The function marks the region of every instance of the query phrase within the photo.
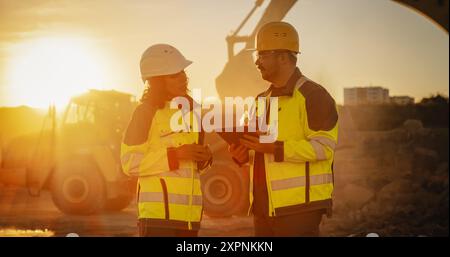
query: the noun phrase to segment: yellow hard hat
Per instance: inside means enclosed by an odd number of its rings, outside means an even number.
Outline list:
[[[278,50],[280,49],[289,50],[293,52],[299,53],[299,37],[297,32],[295,28],[290,24],[285,22],[276,22],[270,22],[263,25],[259,30],[256,37],[256,51]]]

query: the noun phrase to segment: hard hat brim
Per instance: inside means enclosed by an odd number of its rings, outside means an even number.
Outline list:
[[[180,65],[180,66],[173,70],[165,73],[161,73],[154,76],[162,76],[175,74],[180,72],[187,68],[187,67],[193,63],[194,62],[186,59],[185,62]],[[145,81],[149,78],[153,76],[148,76],[142,77],[141,78],[143,83],[145,83]]]

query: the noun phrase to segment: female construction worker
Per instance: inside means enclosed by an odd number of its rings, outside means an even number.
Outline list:
[[[192,128],[197,124],[200,118],[195,116],[192,110],[192,98],[187,95],[188,80],[184,69],[192,63],[188,60],[175,48],[166,44],[158,44],[150,47],[143,53],[140,63],[141,77],[147,84],[140,103],[136,108],[126,131],[121,147],[121,160],[124,173],[130,176],[138,176],[138,224],[140,236],[197,236],[202,215],[202,197],[199,177],[199,173],[211,164],[212,155],[210,149],[206,146],[201,145],[203,135]],[[180,110],[183,114],[178,121],[186,125],[186,129],[181,131],[174,131],[171,125],[171,118]],[[180,107],[172,109],[170,102],[175,98],[183,97],[191,103],[190,108]]]

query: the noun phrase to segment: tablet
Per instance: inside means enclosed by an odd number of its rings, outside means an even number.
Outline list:
[[[243,135],[248,135],[259,138],[259,136],[258,132],[249,132],[247,127],[244,127],[244,131],[242,132],[237,132],[236,126],[235,128],[234,126],[232,132],[226,132],[225,128],[221,130],[224,132],[216,132],[218,135],[230,145],[232,144],[239,145],[240,143],[239,139],[243,138],[245,136]]]

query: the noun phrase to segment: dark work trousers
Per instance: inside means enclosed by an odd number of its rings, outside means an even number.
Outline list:
[[[151,227],[140,221],[138,223],[139,232],[139,236],[142,237],[197,237],[198,235],[198,230],[185,230],[170,228]]]
[[[291,215],[271,217],[266,216],[254,215],[254,222],[255,236],[260,237],[310,237],[319,236],[319,226],[321,222],[324,211],[322,210],[318,210],[314,211],[306,212]]]

